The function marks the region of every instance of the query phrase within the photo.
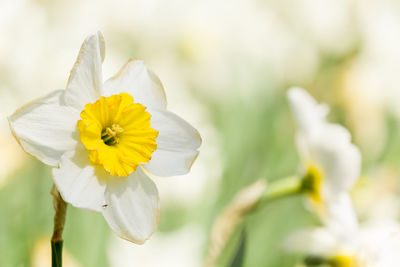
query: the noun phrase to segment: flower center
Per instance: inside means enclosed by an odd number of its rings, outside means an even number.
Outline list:
[[[122,127],[117,124],[112,124],[111,127],[107,127],[102,130],[101,134],[101,138],[105,144],[109,146],[117,144],[121,141],[120,140],[118,137],[118,135],[122,133],[124,130]]]
[[[317,256],[307,256],[304,262],[305,266],[310,267],[359,267],[361,266],[359,262],[355,256],[351,254],[339,254],[330,258],[329,258]]]
[[[329,265],[333,267],[358,267],[357,259],[354,256],[350,255],[337,255],[329,260]]]
[[[101,166],[112,175],[123,176],[127,176],[135,171],[138,166],[146,163],[151,159],[151,155],[157,149],[156,139],[159,133],[151,127],[151,115],[146,111],[146,107],[138,103],[134,103],[132,96],[126,93],[122,93],[108,97],[102,97],[94,103],[90,103],[86,105],[84,110],[80,114],[81,120],[79,120],[77,126],[80,133],[80,139],[82,143],[89,152],[89,159],[93,165]]]
[[[302,185],[303,189],[316,203],[320,203],[322,202],[321,193],[321,186],[323,182],[323,174],[321,170],[314,164],[313,163],[309,163],[307,169],[306,174],[303,179],[303,183]]]

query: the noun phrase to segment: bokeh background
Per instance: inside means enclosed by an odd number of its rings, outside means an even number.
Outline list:
[[[1,0],[0,5],[0,266],[50,266],[49,242],[52,229],[53,212],[50,191],[52,184],[50,168],[24,154],[10,134],[6,117],[23,104],[56,89],[63,89],[82,42],[88,34],[101,30],[106,39],[106,58],[103,67],[105,77],[112,76],[130,57],[143,59],[159,75],[165,86],[170,109],[185,118],[199,130],[203,138],[201,153],[189,175],[155,180],[160,192],[162,214],[159,229],[145,245],[138,246],[119,239],[113,235],[100,214],[69,207],[65,232],[65,266],[119,266],[202,266],[207,251],[211,224],[237,191],[261,177],[271,181],[298,172],[299,160],[294,142],[295,128],[285,96],[287,89],[294,85],[305,87],[319,100],[331,106],[330,120],[344,125],[349,128],[363,155],[363,176],[353,193],[360,220],[399,219],[400,110],[400,2],[388,0],[205,0],[201,1],[175,0],[117,1],[79,0]],[[294,230],[317,224],[316,220],[304,207],[302,198],[296,197],[275,203],[260,210],[245,220],[246,240],[244,266],[290,267],[301,262],[302,256],[285,253],[282,249],[282,240]],[[227,250],[220,260],[221,266],[226,266],[230,258]]]

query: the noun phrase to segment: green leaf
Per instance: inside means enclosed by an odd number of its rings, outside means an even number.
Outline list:
[[[244,260],[246,244],[247,237],[246,236],[246,231],[243,229],[241,233],[240,240],[237,250],[234,255],[233,258],[233,259],[229,266],[232,267],[242,267],[244,264]]]

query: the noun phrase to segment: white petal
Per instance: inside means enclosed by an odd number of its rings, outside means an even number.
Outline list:
[[[318,127],[321,122],[325,121],[326,115],[328,114],[329,110],[328,106],[324,104],[318,104],[314,98],[307,92],[303,89],[298,87],[294,87],[289,89],[287,95],[292,112],[294,116],[299,129],[299,131],[303,132],[307,134],[312,134],[309,132],[315,131]]]
[[[346,148],[352,146],[351,141],[351,136],[347,129],[337,124],[334,124],[322,121],[315,126],[315,127],[307,132],[302,131],[298,131],[296,138],[296,142],[298,149],[303,161],[303,163],[307,163],[309,160],[313,161],[315,156],[313,153],[319,153],[318,150],[322,150],[321,154],[326,154],[331,156],[336,153],[340,151],[337,147]]]
[[[369,222],[361,229],[358,240],[360,256],[365,262],[371,264],[366,266],[387,267],[398,267],[400,260],[400,231],[398,221],[387,221],[385,222]]]
[[[61,159],[61,163],[59,168],[54,168],[52,171],[54,181],[61,195],[65,201],[76,207],[102,212],[102,208],[105,203],[104,195],[105,187],[105,182],[109,175],[102,168],[91,165],[88,156],[88,152],[80,143],[77,150],[73,151],[69,151],[64,154]]]
[[[52,93],[23,107],[9,117],[10,127],[15,137],[25,151],[48,165],[57,166],[63,153],[74,148],[77,141],[76,134],[76,124],[79,118],[79,112],[71,107],[63,106],[61,103],[64,90],[60,90]]]
[[[85,104],[94,102],[101,96],[103,83],[102,78],[102,69],[101,65],[104,57],[104,40],[101,34],[99,33],[96,35],[92,35],[87,38],[82,45],[80,51],[70,75],[65,94],[65,103],[74,107],[79,110],[83,109]]]
[[[99,47],[100,51],[101,61],[103,64],[105,57],[105,42],[104,37],[100,31],[98,31],[97,34],[99,41]]]
[[[166,97],[163,86],[159,78],[140,60],[129,60],[116,75],[105,82],[104,87],[104,95],[109,96],[125,92],[133,96],[135,102],[141,103],[147,107],[156,108],[166,108]]]
[[[326,226],[339,237],[347,243],[350,243],[354,240],[350,240],[354,237],[358,230],[358,224],[357,217],[355,211],[353,207],[352,201],[348,193],[339,193],[326,200],[325,204],[326,208],[326,216],[321,218]]]
[[[325,256],[330,254],[336,251],[340,244],[340,240],[338,240],[336,236],[326,228],[315,228],[313,229],[307,229],[295,232],[288,236],[283,243],[283,248],[290,251],[312,255],[318,255]]]
[[[165,110],[160,110],[150,109],[149,112],[152,116],[152,127],[160,132],[157,141],[157,150],[152,154],[152,158],[145,168],[151,173],[158,176],[165,176],[182,175],[188,173],[192,165],[198,154],[198,149],[201,143],[201,138],[197,130],[184,120],[173,113]]]
[[[360,175],[361,169],[361,156],[357,147],[350,142],[350,133],[342,127],[337,125],[335,126],[326,127],[319,137],[315,137],[314,140],[310,140],[309,145],[311,159],[320,165],[323,170],[325,179],[324,184],[327,190],[331,194],[342,191],[347,191],[351,189]]]
[[[106,206],[103,211],[104,217],[115,233],[122,238],[137,244],[143,244],[155,231],[158,225],[160,213],[159,198],[157,189],[153,181],[146,176],[139,166],[138,169],[131,175],[127,177],[114,177],[108,181],[105,193]]]

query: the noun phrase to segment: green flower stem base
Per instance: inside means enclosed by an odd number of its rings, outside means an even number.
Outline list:
[[[257,204],[254,208],[253,211],[259,208],[265,204],[278,199],[294,195],[299,194],[303,192],[303,179],[297,176],[292,176],[280,179],[268,185],[266,190],[259,200]]]
[[[62,252],[63,242],[62,240],[60,241],[51,241],[52,260],[52,267],[62,267]]]
[[[62,198],[55,185],[54,184],[51,193],[53,197],[53,206],[55,211],[54,220],[54,225],[53,234],[51,239],[52,261],[52,267],[62,267],[62,254],[63,240],[62,236],[64,228],[66,218],[67,204]]]

